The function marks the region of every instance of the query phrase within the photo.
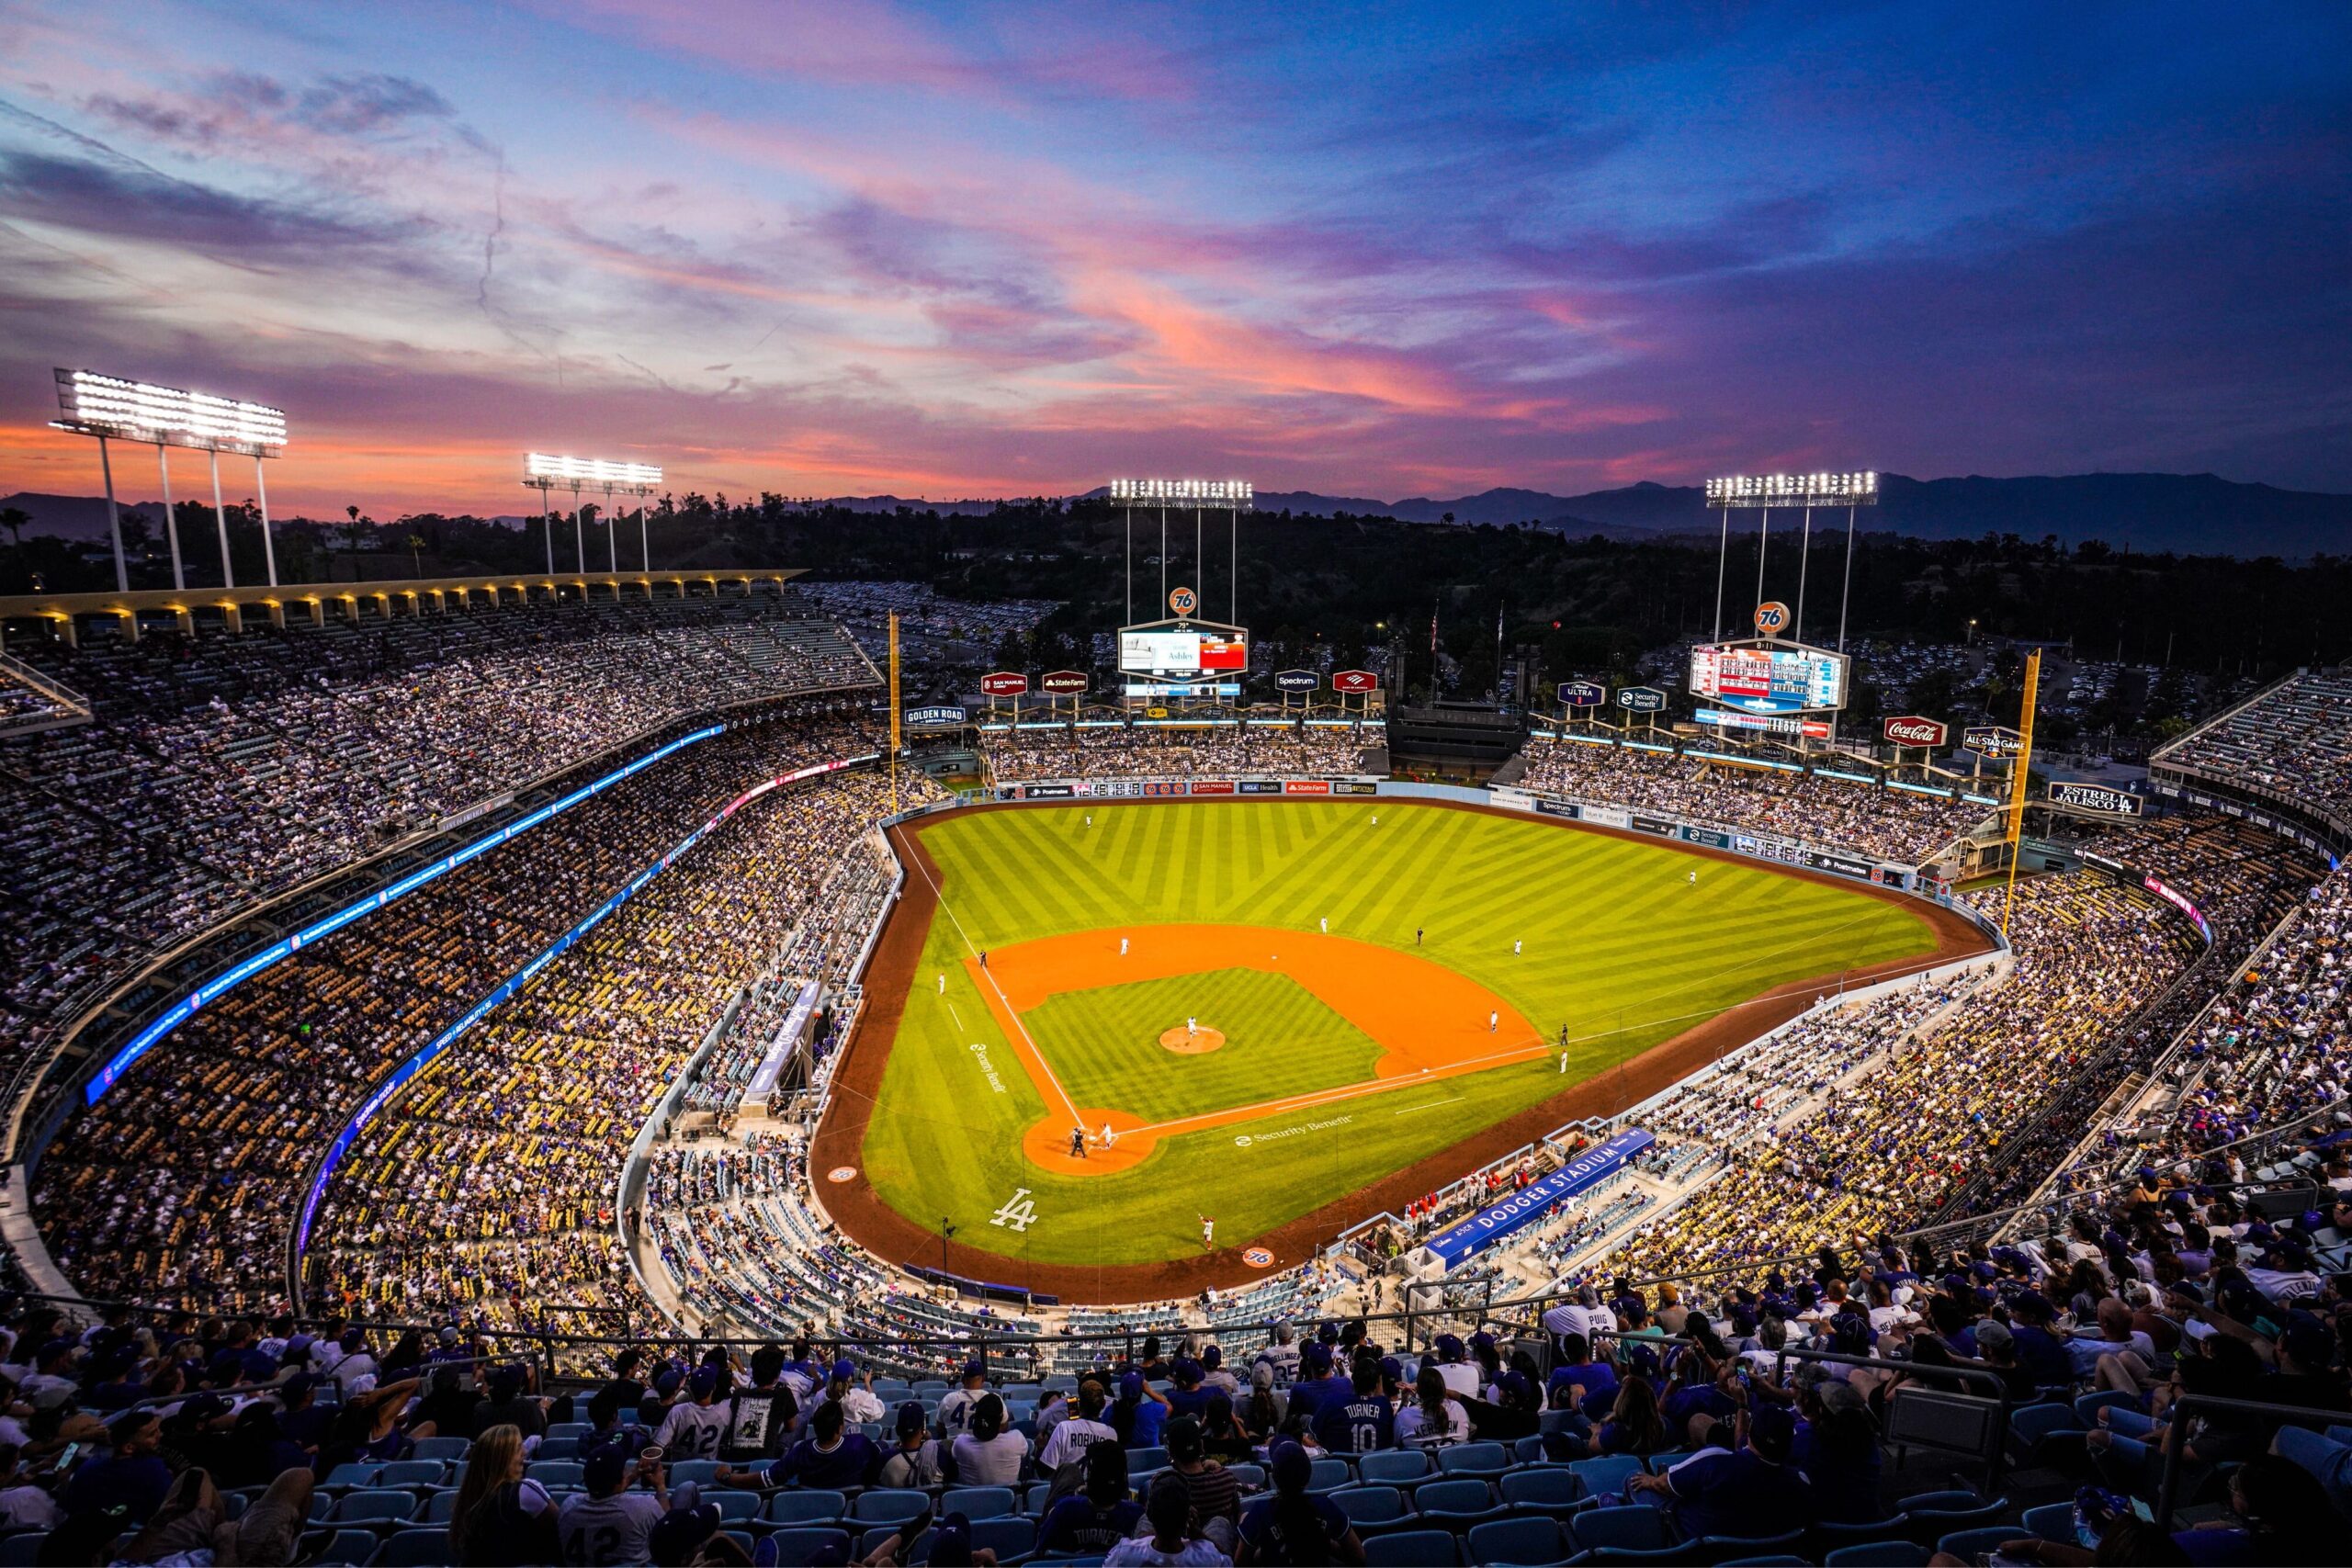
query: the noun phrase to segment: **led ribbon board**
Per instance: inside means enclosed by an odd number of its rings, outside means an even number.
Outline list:
[[[708,834],[752,801],[778,787],[880,759],[876,753],[808,766],[768,780],[744,792],[626,884],[598,908],[471,1007],[467,1012],[400,1066],[364,1101],[329,1147],[305,1201],[298,1233],[297,1253],[306,1250],[314,1217],[329,1180],[360,1134],[398,1092],[492,1010],[520,990],[548,965]]]
[[[95,1105],[131,1065],[170,1032],[204,1007],[261,972],[357,919],[387,907],[460,866],[541,824],[687,746],[725,732],[726,725],[717,725],[685,735],[503,828],[413,872],[397,882],[333,913],[249,957],[183,997],[151,1021],[102,1066],[85,1089],[85,1104]]]

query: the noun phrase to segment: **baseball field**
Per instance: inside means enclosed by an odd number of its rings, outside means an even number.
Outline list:
[[[956,1269],[995,1280],[1114,1301],[1291,1262],[1329,1231],[1465,1169],[1575,1114],[1611,1114],[1657,1087],[1663,1043],[1714,1048],[1749,1037],[1849,976],[1916,967],[1965,944],[1947,919],[1911,901],[1734,859],[1509,813],[1396,802],[1128,802],[985,809],[933,817],[899,832],[909,889],[876,956],[869,1015],[840,1071],[814,1159],[820,1190],[845,1230],[892,1260],[937,1264],[944,1220]]]

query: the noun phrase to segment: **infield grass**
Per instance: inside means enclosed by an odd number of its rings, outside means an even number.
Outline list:
[[[1117,1265],[1198,1256],[1198,1214],[1214,1215],[1221,1242],[1251,1239],[1457,1142],[1752,997],[1788,982],[1932,953],[1935,935],[1922,916],[1885,898],[1651,844],[1526,819],[1386,801],[1071,805],[958,815],[928,823],[922,837],[940,870],[941,897],[864,1144],[865,1175],[887,1203],[926,1230],[946,1215],[965,1243],[1018,1260]],[[1452,968],[1506,999],[1548,1038],[1565,1025],[1572,1043],[1565,1076],[1553,1049],[1539,1059],[1168,1138],[1138,1167],[1116,1174],[1066,1178],[1035,1168],[1022,1155],[1022,1133],[1046,1111],[965,966],[968,951],[1080,931],[1201,921],[1314,931],[1327,918],[1331,934],[1410,951]],[[1023,1021],[1078,1104],[1118,1105],[1156,1120],[1243,1105],[1369,1077],[1376,1048],[1351,1026],[1283,976],[1219,969],[1198,976],[1061,994],[1031,1010]],[[1228,1032],[1224,1051],[1183,1057],[1158,1047],[1158,1032],[1190,1013]],[[997,1209],[1025,1187],[1038,1216],[1023,1234],[989,1223]]]

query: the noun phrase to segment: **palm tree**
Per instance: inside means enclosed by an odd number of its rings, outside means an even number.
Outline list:
[[[18,507],[11,506],[0,510],[0,528],[6,528],[11,533],[13,545],[21,551],[22,546],[22,529],[32,521],[29,514]]]
[[[419,553],[426,542],[421,535],[412,532],[408,536],[406,542],[412,552],[413,569],[413,578],[421,577],[421,563],[419,558]]]

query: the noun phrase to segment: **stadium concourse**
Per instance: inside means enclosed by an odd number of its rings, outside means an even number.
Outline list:
[[[2081,834],[2064,871],[2021,880],[2006,956],[1822,1004],[1635,1111],[1652,1142],[1631,1166],[1447,1272],[1406,1269],[1453,1225],[1573,1162],[1584,1136],[1545,1145],[1370,1223],[1314,1264],[1233,1291],[1112,1309],[975,1302],[846,1243],[826,1219],[806,1150],[894,872],[876,830],[892,801],[873,756],[872,666],[786,600],[548,610],[526,631],[488,615],[386,624],[336,663],[300,631],[31,656],[96,706],[97,723],[11,744],[10,1045],[34,1069],[153,955],[324,872],[363,888],[379,842],[556,774],[558,809],[209,998],[85,1097],[43,1099],[19,1261],[114,1307],[22,1293],[6,1310],[0,1552],[22,1561],[427,1562],[921,1561],[1523,1562],[1685,1559],[2071,1562],[2078,1516],[2106,1531],[2099,1561],[2334,1562],[2352,1482],[2346,1380],[2352,1156],[2340,944],[2352,907],[2344,875],[2245,816],[2229,781],[2322,820],[2352,817],[2334,677],[2298,677],[2179,742],[2211,803]],[[1851,782],[1534,741],[1517,787],[1921,865],[1978,823],[1983,807]],[[1176,742],[1098,730],[1025,777],[1162,775]],[[1371,742],[1267,732],[1205,768],[1355,772]],[[2174,1543],[2134,1502],[2202,1514]]]

